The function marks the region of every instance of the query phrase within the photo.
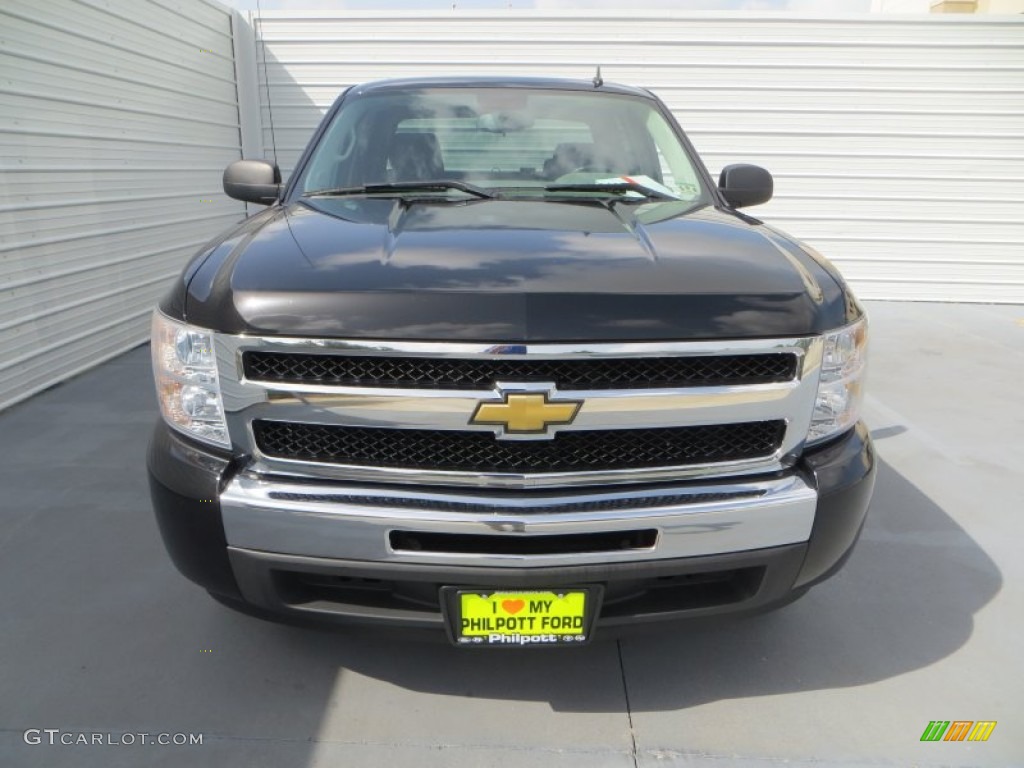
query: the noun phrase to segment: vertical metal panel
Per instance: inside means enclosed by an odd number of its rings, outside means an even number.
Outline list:
[[[230,12],[211,2],[165,0],[48,0],[5,0],[0,6],[0,164],[0,409],[146,339],[149,312],[186,260],[204,241],[245,213],[242,205],[226,199],[219,187],[223,166],[241,156]]]
[[[608,13],[464,12],[422,13],[321,13],[271,12],[253,20],[257,38],[264,153],[271,157],[273,145],[287,174],[323,113],[345,86],[377,78],[424,75],[512,74],[590,78],[600,62],[606,80],[653,88],[677,115],[713,173],[732,161],[765,164],[776,177],[776,199],[750,212],[808,241],[837,263],[863,298],[1024,302],[1024,19],[1017,17],[870,16],[818,18],[785,15]]]

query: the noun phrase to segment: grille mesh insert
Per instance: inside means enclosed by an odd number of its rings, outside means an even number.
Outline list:
[[[477,389],[493,387],[496,381],[529,382],[554,382],[561,389],[659,388],[783,382],[794,379],[798,358],[789,353],[680,357],[536,360],[506,359],[502,360],[355,356],[249,351],[243,355],[245,376],[254,381],[405,388]]]
[[[478,472],[541,473],[598,471],[676,466],[755,459],[773,454],[781,444],[786,426],[783,420],[714,425],[647,429],[592,430],[558,433],[554,439],[533,441],[498,441],[492,433],[430,430],[372,428],[280,422],[259,420],[252,422],[257,445],[265,455],[294,460],[409,469]]]

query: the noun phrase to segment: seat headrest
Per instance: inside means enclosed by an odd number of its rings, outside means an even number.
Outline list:
[[[389,153],[392,168],[395,173],[395,181],[422,181],[436,179],[444,173],[443,160],[436,135],[432,133],[397,133],[392,137]]]
[[[554,157],[564,164],[568,164],[577,167],[587,166],[593,164],[596,153],[595,143],[569,142],[558,143],[555,149]]]

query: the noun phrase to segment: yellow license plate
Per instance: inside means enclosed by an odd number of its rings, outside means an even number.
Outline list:
[[[456,590],[455,601],[457,608],[452,619],[453,638],[459,644],[528,646],[533,645],[580,644],[587,641],[589,632],[588,590],[546,591],[509,591],[491,592]]]

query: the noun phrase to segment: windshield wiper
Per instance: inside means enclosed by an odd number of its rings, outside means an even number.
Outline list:
[[[605,192],[623,194],[632,192],[640,195],[647,199],[668,200],[680,200],[681,198],[669,192],[659,190],[627,177],[622,177],[614,181],[602,182],[552,184],[544,187],[544,191],[561,192]]]
[[[305,193],[301,197],[322,197],[345,196],[365,194],[399,194],[411,192],[457,190],[482,199],[493,199],[497,195],[485,189],[465,182],[451,180],[433,180],[429,181],[420,181],[377,183],[368,184],[357,186],[318,190]]]

